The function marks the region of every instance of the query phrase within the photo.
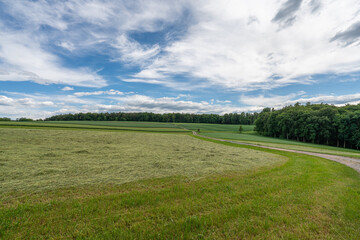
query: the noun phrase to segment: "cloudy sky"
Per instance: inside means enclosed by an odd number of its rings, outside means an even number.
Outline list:
[[[71,0],[65,1],[47,0],[0,0],[0,117],[21,117],[42,118],[61,113],[128,111],[209,113],[246,112],[258,111],[268,106],[277,108],[298,102],[305,103],[356,104],[360,102],[360,0],[346,0],[190,0],[167,1],[155,0]]]

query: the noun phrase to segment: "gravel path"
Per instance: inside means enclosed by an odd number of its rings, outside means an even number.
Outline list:
[[[309,152],[305,151],[293,150],[274,147],[264,146],[253,144],[240,142],[238,141],[220,139],[201,135],[200,136],[197,132],[193,131],[193,135],[199,136],[205,138],[211,139],[219,141],[232,143],[236,144],[252,146],[269,149],[291,152],[304,154],[321,157],[327,159],[341,163],[354,169],[358,172],[360,173],[360,159],[353,158],[327,154]]]

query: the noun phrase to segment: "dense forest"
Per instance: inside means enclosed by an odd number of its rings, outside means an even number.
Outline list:
[[[237,124],[250,125],[254,123],[259,114],[260,113],[231,113],[222,115],[212,114],[199,114],[177,113],[168,113],[160,114],[144,112],[133,113],[114,112],[110,113],[86,113],[66,114],[53,116],[45,119],[45,121],[137,121],[160,122],[171,122],[194,123],[206,123],[229,124]]]
[[[348,105],[341,107],[337,107],[332,105],[322,104],[308,104],[304,105],[296,104],[293,106],[288,106],[278,110],[266,108],[262,111],[255,122],[255,130],[262,135],[266,136],[283,138],[306,142],[339,146],[346,148],[351,148],[360,149],[360,105]]]

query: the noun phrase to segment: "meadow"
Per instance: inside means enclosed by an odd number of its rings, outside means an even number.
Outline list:
[[[288,149],[304,151],[312,152],[329,154],[350,157],[356,158],[360,158],[360,152],[359,150],[343,148],[324,145],[317,144],[307,143],[291,140],[267,137],[256,134],[253,130],[246,131],[246,129],[243,133],[239,133],[239,131],[226,131],[228,132],[220,131],[207,131],[201,132],[202,135],[221,139],[225,139],[234,140],[247,143],[255,144],[261,146],[267,146]]]
[[[150,122],[142,124],[139,122],[111,122],[89,121],[63,121],[65,122],[57,121],[41,121],[37,122],[0,122],[0,128],[30,128],[45,129],[43,128],[52,129],[62,129],[85,130],[98,130],[121,131],[131,131],[154,132],[176,132],[178,133],[183,132],[188,132],[188,131],[171,124],[151,123]]]
[[[236,132],[240,126],[232,125],[178,124],[147,123],[143,125],[133,122],[107,122],[86,124],[86,122],[56,123],[38,122],[8,126],[0,125],[0,239],[219,239],[360,239],[360,175],[352,169],[338,163],[316,157],[215,141],[193,136],[182,128],[200,130],[202,134],[216,134],[243,135]],[[249,126],[246,134],[253,135]]]
[[[126,131],[121,133],[114,132],[92,131],[41,130],[35,129],[26,130],[20,129],[0,129],[0,142],[7,143],[1,149],[1,156],[0,160],[2,181],[0,192],[3,196],[12,192],[32,192],[67,187],[74,187],[98,184],[121,184],[144,179],[174,176],[185,176],[191,179],[229,171],[246,171],[262,167],[269,167],[285,160],[277,156],[257,151],[246,150],[240,151],[236,148],[224,147],[220,145],[199,140],[189,136],[183,135],[130,132]]]

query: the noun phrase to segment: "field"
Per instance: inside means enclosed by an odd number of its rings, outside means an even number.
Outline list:
[[[114,122],[84,121],[70,122],[72,121],[62,122],[58,121],[56,122],[0,122],[0,128],[32,128],[45,129],[43,128],[52,129],[62,129],[85,130],[95,130],[118,131],[131,131],[154,132],[178,132],[176,133],[185,132],[189,132],[172,124],[160,123],[145,123],[141,124],[140,122]]]
[[[71,187],[99,184],[121,184],[142,179],[157,178],[173,176],[184,176],[192,178],[197,178],[213,174],[231,171],[246,171],[276,164],[285,160],[275,155],[268,154],[258,151],[246,150],[240,151],[236,148],[229,147],[225,148],[220,145],[199,140],[189,136],[169,134],[162,135],[151,133],[125,132],[121,133],[96,131],[67,131],[55,130],[51,131],[41,130],[0,129],[0,142],[8,143],[1,148],[2,152],[0,162],[2,167],[0,172],[3,180],[0,192],[3,196],[8,192],[31,192],[45,190],[52,190],[56,188]]]
[[[200,134],[207,136],[212,137],[223,139],[236,140],[249,143],[256,144],[262,146],[266,146],[297,150],[312,152],[322,153],[358,158],[360,158],[360,150],[346,149],[337,147],[315,144],[301,142],[290,140],[275,138],[267,137],[259,135],[254,132],[254,125],[243,125],[243,131],[240,135],[239,130],[239,125],[230,125],[191,123],[176,123],[176,125],[192,130],[196,131],[200,128]]]
[[[196,123],[175,123],[176,126],[180,126],[187,129],[192,130],[196,130],[200,129],[200,133],[207,132],[221,132],[234,133],[238,133],[239,131],[239,125],[223,124],[214,124]],[[253,131],[254,126],[252,125],[243,125],[243,130],[247,132]]]
[[[247,126],[244,134],[237,133],[238,126],[234,125],[147,123],[129,122],[58,122],[54,123],[40,122],[15,125],[0,125],[0,239],[70,239],[245,239],[360,239],[360,176],[356,171],[338,163],[316,157],[196,138],[182,127],[192,130],[200,129],[202,135],[221,134],[232,139],[236,135],[249,138],[255,136]],[[277,144],[270,141],[258,142],[264,144]],[[353,153],[338,150],[341,154]],[[321,150],[323,146],[310,147]],[[296,148],[304,146],[293,144]]]
[[[200,134],[211,137],[235,140],[266,146],[276,147],[297,150],[329,154],[360,158],[360,151],[356,150],[340,148],[330,146],[307,143],[275,138],[265,137],[257,134],[253,131],[254,127],[253,125],[243,125],[243,133],[239,134],[239,125],[210,124],[198,123],[165,123],[143,122],[122,122],[116,121],[112,122],[102,121],[57,121],[55,122],[0,122],[0,128],[9,127],[35,128],[40,129],[46,127],[50,129],[72,129],[77,130],[81,129],[94,130],[117,131],[128,131],[151,132],[178,133],[190,133],[185,129],[197,131],[200,128]]]
[[[228,139],[235,140],[248,143],[256,144],[262,146],[266,146],[282,148],[296,150],[312,152],[321,153],[351,157],[360,158],[360,150],[347,149],[336,147],[316,144],[306,143],[290,140],[275,138],[267,137],[259,135],[252,131],[245,131],[241,134],[238,132],[209,131],[208,131],[200,133],[203,135],[223,139]]]

